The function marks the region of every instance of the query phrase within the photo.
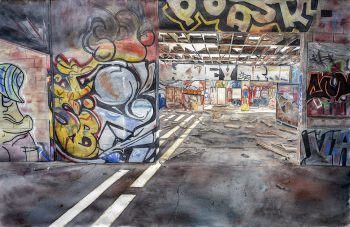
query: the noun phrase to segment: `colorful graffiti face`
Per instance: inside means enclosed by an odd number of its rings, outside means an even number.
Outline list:
[[[308,31],[314,19],[318,6],[318,0],[281,0],[254,1],[248,0],[241,1],[211,0],[200,1],[198,0],[159,0],[160,18],[160,28],[170,30],[168,29],[187,31],[194,31],[198,30],[205,31],[219,31],[254,32],[293,32],[297,31],[304,32]]]
[[[95,8],[96,11],[101,10],[100,16],[88,18],[86,27],[82,29],[81,46],[85,53],[91,56],[86,63],[80,63],[78,57],[69,58],[63,53],[58,54],[55,61],[54,91],[55,95],[51,104],[54,118],[53,137],[56,143],[56,147],[61,158],[74,161],[109,162],[146,162],[154,160],[157,148],[156,132],[157,128],[156,116],[157,112],[156,103],[156,70],[155,55],[148,54],[156,51],[154,27],[146,20],[143,3],[136,1],[128,3],[127,7],[113,12],[106,9]]]
[[[0,65],[0,101],[1,99],[0,108],[0,123],[1,127],[0,132],[0,161],[39,161],[39,154],[35,143],[30,133],[33,128],[33,119],[28,115],[23,115],[18,107],[18,103],[24,103],[24,100],[21,96],[20,91],[25,79],[25,74],[20,68],[12,64],[5,63]]]

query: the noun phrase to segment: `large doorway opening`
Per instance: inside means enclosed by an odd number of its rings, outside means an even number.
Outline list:
[[[257,34],[247,33],[177,33],[159,32],[160,88],[161,128],[164,134],[167,130],[162,127],[172,129],[170,124],[176,124],[177,116],[187,114],[195,114],[204,118],[204,123],[199,131],[200,135],[193,139],[192,143],[209,143],[209,146],[234,148],[247,147],[260,147],[286,159],[297,162],[297,129],[299,120],[301,76],[300,61],[300,35],[295,33],[261,33]]]

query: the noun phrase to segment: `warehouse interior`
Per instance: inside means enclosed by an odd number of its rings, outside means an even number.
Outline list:
[[[276,121],[295,128],[298,126],[299,88],[301,75],[300,64],[300,35],[291,33],[261,33],[257,34],[245,33],[172,33],[160,32],[159,36],[160,76],[160,108],[196,111],[202,111],[221,106],[242,112],[271,112],[276,113]]]

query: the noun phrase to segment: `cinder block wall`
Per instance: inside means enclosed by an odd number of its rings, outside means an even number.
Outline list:
[[[319,1],[320,6],[314,23],[310,32],[306,33],[306,39],[309,41],[320,42],[335,43],[346,44],[350,43],[350,11],[349,13],[350,5],[350,1],[346,0],[330,0],[328,1]]]
[[[0,131],[5,137],[0,146],[0,161],[46,161],[53,160],[53,156],[50,152],[49,117],[47,79],[47,71],[49,60],[49,56],[45,54],[27,49],[18,45],[2,40],[0,40],[0,62],[3,70],[7,68],[7,71],[14,69],[21,70],[24,75],[24,81],[19,88],[20,96],[24,102],[18,102],[11,100],[13,106],[17,105],[18,108],[13,107],[9,113],[5,103],[3,99],[1,103],[2,109],[0,113]],[[5,119],[7,114],[11,114],[15,119],[15,123],[11,124]],[[0,74],[3,80],[4,77],[10,78],[10,72],[5,72],[0,70]],[[13,136],[7,136],[8,132],[14,132]],[[3,91],[1,95],[6,98]]]

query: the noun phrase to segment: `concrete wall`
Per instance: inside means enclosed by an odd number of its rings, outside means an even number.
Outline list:
[[[49,126],[49,117],[47,79],[47,71],[49,59],[48,55],[27,49],[18,45],[2,40],[0,40],[0,97],[1,101],[0,106],[0,161],[48,161],[53,160],[53,152],[50,151]]]

